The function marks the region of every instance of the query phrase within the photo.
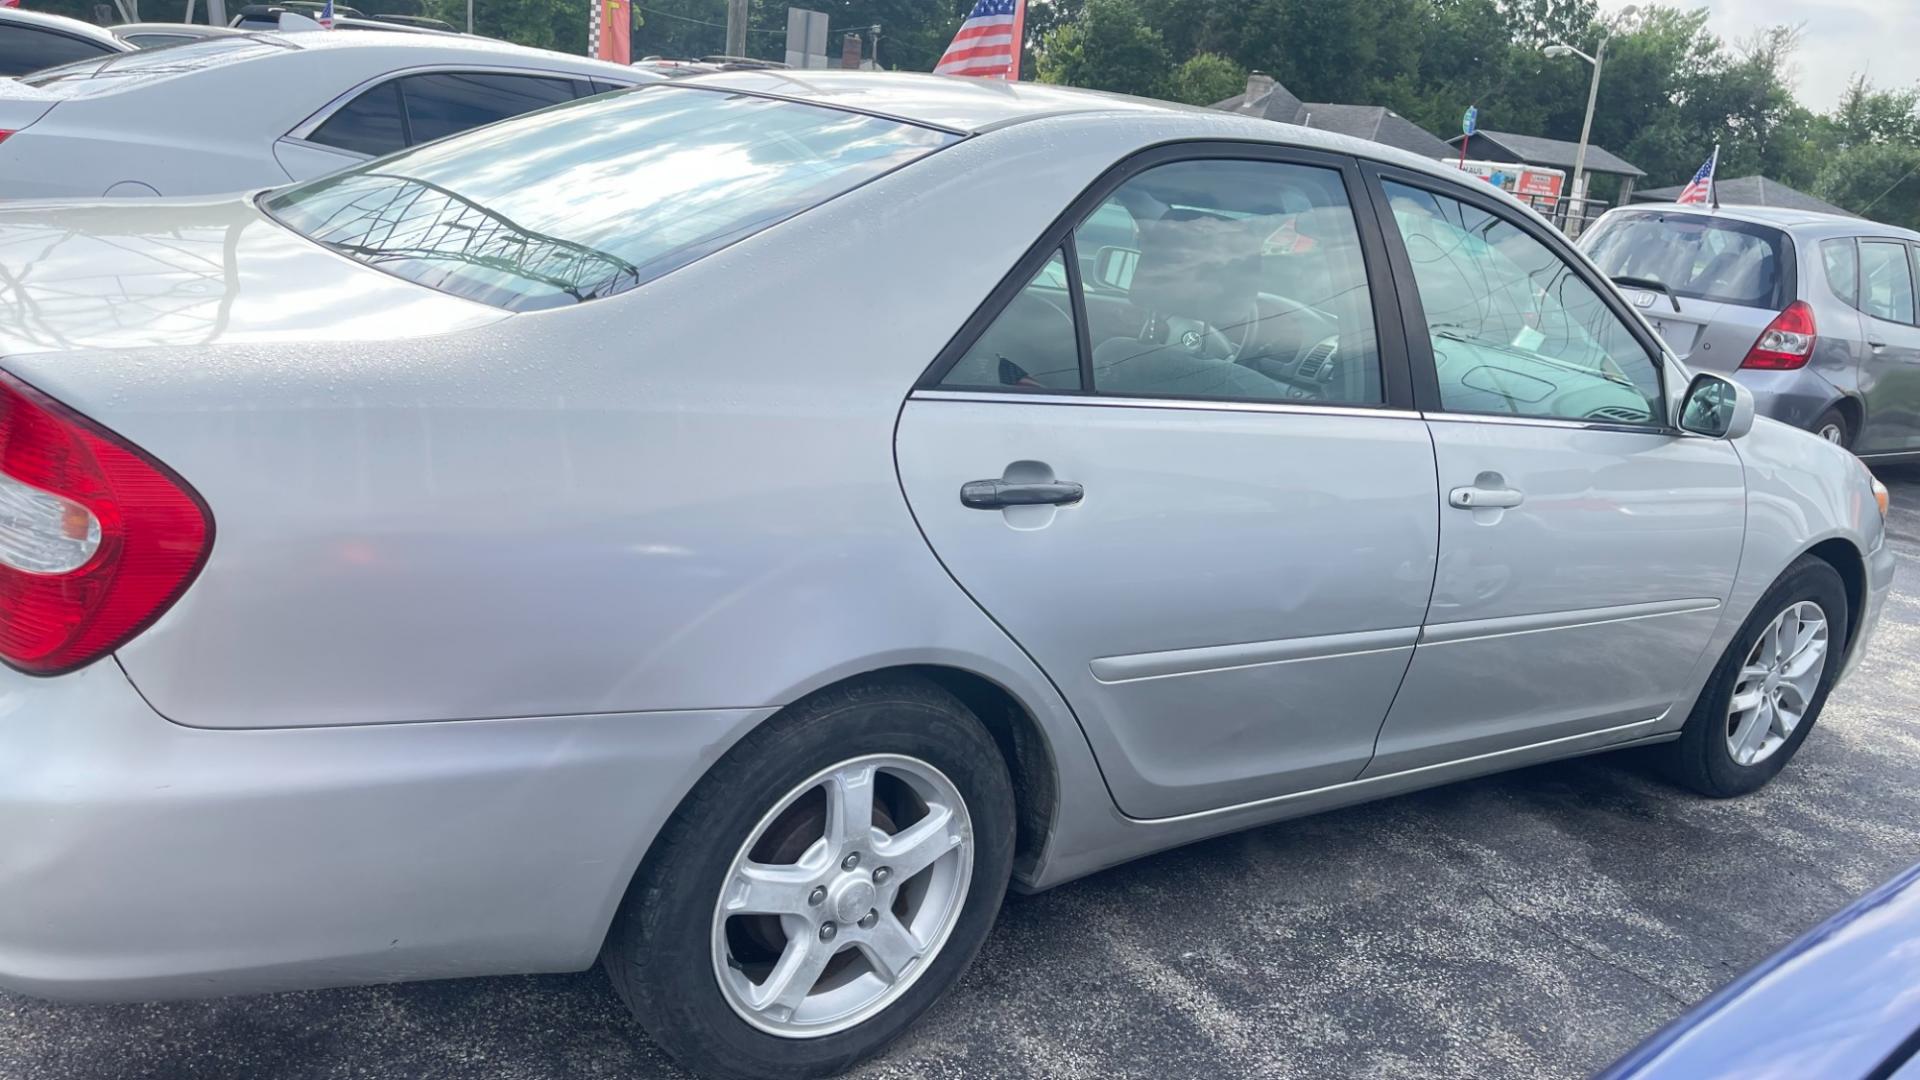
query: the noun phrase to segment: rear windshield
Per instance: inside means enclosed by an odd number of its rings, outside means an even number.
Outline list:
[[[1786,305],[1782,279],[1789,273],[1789,245],[1780,231],[1771,227],[1689,213],[1651,211],[1612,215],[1581,245],[1607,275],[1650,279],[1666,285],[1678,296],[1779,310]]]
[[[296,48],[276,35],[221,35],[163,48],[119,53],[44,69],[18,80],[26,85],[42,89],[57,98],[82,98],[115,91],[138,84],[165,79]]]
[[[261,205],[283,224],[342,254],[419,284],[511,310],[534,310],[581,302],[629,290],[949,144],[958,136],[902,122],[817,106],[711,89],[658,85],[562,105],[458,135],[268,195]]]

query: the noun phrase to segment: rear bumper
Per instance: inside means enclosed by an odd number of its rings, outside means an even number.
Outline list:
[[[0,976],[0,987],[41,996],[97,1000],[149,999],[512,972],[575,970],[591,965],[627,882],[656,831],[705,768],[769,710],[706,711],[250,731],[209,731],[170,724],[147,706],[110,660],[55,680],[0,672]]]
[[[1802,429],[1811,429],[1815,421],[1842,396],[1841,392],[1810,366],[1798,369],[1778,371],[1749,369],[1739,369],[1732,373],[1734,378],[1754,393],[1756,414],[1769,417]]]

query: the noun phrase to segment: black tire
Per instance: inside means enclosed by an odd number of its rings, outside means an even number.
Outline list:
[[[932,683],[913,677],[887,677],[823,691],[795,704],[739,742],[702,778],[665,826],[631,886],[611,929],[602,960],[617,991],[655,1041],[684,1066],[703,1076],[731,1080],[797,1080],[838,1074],[886,1047],[934,1003],[971,963],[993,925],[1009,879],[1015,843],[1015,802],[1007,766],[992,736],[959,700]],[[775,802],[822,770],[866,753],[906,754],[938,768],[958,789],[973,823],[974,867],[956,925],[927,968],[896,1001],[869,1019],[842,1032],[811,1038],[783,1037],[759,1030],[735,1013],[718,984],[713,967],[712,920],[720,889],[734,856]]]
[[[1688,719],[1678,741],[1651,748],[1660,766],[1675,782],[1707,797],[1726,798],[1747,794],[1765,785],[1786,766],[1813,728],[1843,662],[1851,615],[1843,582],[1831,564],[1811,555],[1798,558],[1763,596],[1726,649]],[[1818,603],[1829,622],[1829,643],[1820,682],[1809,707],[1797,727],[1773,754],[1749,766],[1736,762],[1727,740],[1728,712],[1740,669],[1764,630],[1790,605],[1807,600]]]
[[[1843,448],[1850,448],[1854,437],[1852,426],[1845,412],[1836,406],[1827,410],[1818,417],[1809,429],[1814,433],[1826,437],[1825,432],[1831,428],[1838,433],[1838,439],[1829,439]]]

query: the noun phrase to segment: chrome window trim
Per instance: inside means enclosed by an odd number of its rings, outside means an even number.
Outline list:
[[[1382,407],[1304,404],[1181,398],[1158,398],[1087,394],[1065,392],[1005,393],[969,390],[921,388],[910,392],[909,400],[944,401],[1009,404],[1090,406],[1114,408],[1168,409],[1191,411],[1265,413],[1403,419],[1422,419],[1420,412]]]
[[[496,64],[473,64],[448,62],[415,66],[399,70],[384,72],[366,79],[337,95],[287,132],[283,137],[309,143],[308,137],[340,109],[366,91],[388,82],[417,75],[443,73],[516,75],[526,77],[539,77],[591,83],[597,80],[623,88],[649,84],[658,80],[640,79],[623,83],[617,75],[610,77],[604,73],[589,74],[554,68],[519,67]]]
[[[1598,431],[1673,437],[1688,434],[1676,428],[1658,423],[1638,424],[1589,419],[1518,416],[1438,411],[1422,413],[1428,422],[1465,423],[1510,426],[1555,428],[1571,430]]]

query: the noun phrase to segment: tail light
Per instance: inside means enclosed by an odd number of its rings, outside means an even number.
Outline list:
[[[4,129],[0,129],[0,143],[2,143],[15,132],[14,130]]]
[[[206,559],[212,536],[212,519],[196,493],[168,469],[121,438],[0,371],[0,660],[31,674],[52,675],[78,668],[112,651],[150,624],[184,591]]]
[[[1785,370],[1802,368],[1810,359],[1816,335],[1814,315],[1810,307],[1802,301],[1794,301],[1765,328],[1740,364],[1742,368]]]

